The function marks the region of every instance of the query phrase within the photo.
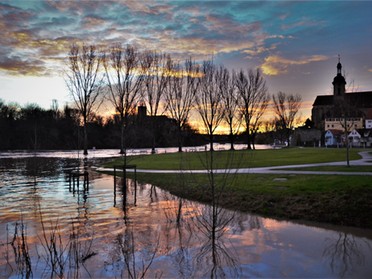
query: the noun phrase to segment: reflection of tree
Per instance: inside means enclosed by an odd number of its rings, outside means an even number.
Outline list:
[[[342,232],[339,232],[338,237],[334,239],[326,239],[328,242],[328,244],[324,250],[323,257],[326,257],[330,259],[330,266],[333,272],[337,269],[339,269],[339,276],[344,277],[348,271],[349,271],[356,265],[360,265],[364,263],[364,256],[362,252],[361,253],[361,248],[354,236],[350,234]]]
[[[141,228],[130,215],[130,207],[136,206],[137,187],[137,183],[135,180],[122,178],[118,180],[118,185],[121,185],[122,202],[123,218],[123,232],[117,235],[115,239],[115,245],[113,263],[120,263],[118,266],[122,267],[120,277],[125,278],[145,278],[146,274],[153,262],[158,250],[160,236],[156,237],[151,227],[141,230]],[[156,187],[151,185],[149,196],[150,201],[155,197],[157,199]],[[145,185],[139,184],[139,191],[143,194],[144,186]],[[133,200],[129,198],[133,196]],[[157,241],[152,241],[157,238]],[[121,263],[125,266],[123,268]]]
[[[124,229],[124,235],[118,235],[117,240],[124,262],[126,268],[126,277],[123,270],[121,276],[130,278],[144,278],[156,255],[159,244],[158,242],[154,247],[147,247],[140,250],[136,250],[136,245],[138,241],[135,239],[134,234],[133,227],[130,225]],[[147,243],[151,245],[151,241]]]
[[[217,206],[205,206],[202,210],[201,214],[196,218],[196,225],[202,233],[206,239],[201,248],[196,258],[199,265],[203,265],[203,269],[200,266],[199,270],[205,270],[205,275],[209,274],[211,278],[228,277],[236,277],[238,272],[236,259],[232,254],[231,250],[227,248],[224,242],[223,237],[230,223],[234,218],[234,213],[228,211]],[[231,268],[230,270],[231,274],[226,274],[226,266]]]
[[[150,198],[150,203],[153,203],[158,201],[158,197],[157,190],[156,186],[152,185],[151,184],[149,196]]]
[[[262,229],[261,228],[262,224],[260,223],[262,222],[260,217],[254,215],[250,215],[239,213],[241,214],[236,214],[235,218],[234,219],[234,225],[233,232],[236,233],[240,233],[248,229],[248,230]],[[249,225],[247,229],[246,225],[243,223],[247,220]]]
[[[173,250],[175,251],[171,255],[172,261],[178,272],[180,278],[188,278],[192,277],[192,257],[190,251],[191,243],[194,236],[194,232],[195,228],[191,219],[194,211],[195,205],[191,202],[182,199],[172,195],[168,195],[168,193],[164,193],[164,200],[167,200],[167,205],[164,209],[164,215],[167,221],[165,231],[167,232],[165,236],[166,238],[166,250],[168,254]],[[184,213],[189,212],[188,215]]]

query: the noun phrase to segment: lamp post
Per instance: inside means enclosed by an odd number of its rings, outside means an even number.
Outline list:
[[[344,115],[344,124],[345,136],[346,152],[347,167],[350,167],[349,158],[349,144],[348,137],[347,120],[346,115]]]

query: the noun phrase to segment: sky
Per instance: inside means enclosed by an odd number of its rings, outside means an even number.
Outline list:
[[[72,43],[91,43],[110,46],[115,43],[132,44],[142,49],[161,50],[180,60],[191,57],[198,61],[209,59],[212,55],[216,64],[221,64],[234,70],[260,68],[263,73],[271,95],[281,91],[291,94],[301,94],[303,102],[301,113],[304,117],[310,116],[312,104],[317,95],[332,94],[332,80],[335,75],[339,55],[350,91],[372,91],[372,2],[368,1],[157,1],[153,0],[143,1],[76,1],[54,0],[36,1],[32,0],[16,1],[0,1],[0,98],[7,103],[16,102],[23,106],[29,103],[36,103],[47,110],[55,98],[61,107],[71,101],[64,79],[67,53]]]

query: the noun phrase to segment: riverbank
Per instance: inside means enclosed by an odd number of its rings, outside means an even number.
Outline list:
[[[316,165],[335,164],[340,167],[344,162],[333,163],[345,158],[345,153],[343,149],[293,148],[294,149],[249,151],[239,151],[232,155],[228,152],[215,152],[216,168],[224,167],[215,177],[215,183],[218,194],[218,202],[221,206],[240,211],[256,213],[261,215],[286,219],[312,221],[366,228],[372,228],[372,221],[370,217],[372,210],[372,192],[371,177],[358,172],[359,168],[356,162],[368,164],[368,160],[361,161],[358,153],[362,150],[351,150],[350,157],[352,159],[351,166],[343,175],[317,172],[317,175],[303,173],[304,164],[312,164],[313,172]],[[184,166],[194,169],[200,164],[205,166],[204,159],[207,154],[202,152],[198,154],[168,154],[145,156],[138,158],[130,158],[131,162],[137,164],[138,168],[144,169],[151,167],[159,173],[137,171],[137,179],[141,182],[149,183],[165,189],[178,196],[207,203],[212,201],[207,173],[190,173],[185,169],[176,173],[169,173],[160,170],[170,170],[172,165],[174,170],[180,170]],[[253,173],[253,167],[273,166],[275,173]],[[293,166],[301,164],[302,168],[297,173],[294,169],[289,173],[281,169],[289,165]],[[242,167],[248,170],[244,173],[238,173]],[[369,171],[368,166],[363,165],[363,170]],[[115,163],[109,163],[105,167],[111,167]],[[250,170],[247,165],[253,166]]]

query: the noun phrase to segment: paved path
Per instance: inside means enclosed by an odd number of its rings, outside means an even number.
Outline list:
[[[289,170],[287,169],[302,168],[324,166],[346,166],[346,161],[339,162],[335,162],[321,163],[310,164],[294,165],[278,166],[251,168],[225,169],[218,169],[214,170],[214,173],[235,173],[258,174],[299,174],[322,175],[351,175],[372,176],[372,172],[352,172],[330,171],[316,171],[294,170]],[[351,166],[372,166],[372,155],[368,153],[371,151],[367,151],[358,153],[363,157],[358,160],[349,161]],[[196,173],[194,174],[203,173],[207,173],[207,170],[157,170],[137,169],[137,172],[146,173]],[[98,171],[113,171],[113,169],[107,168],[97,168]],[[135,171],[132,169],[128,169],[128,172]]]

